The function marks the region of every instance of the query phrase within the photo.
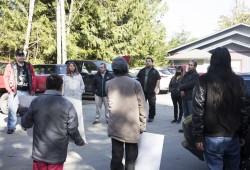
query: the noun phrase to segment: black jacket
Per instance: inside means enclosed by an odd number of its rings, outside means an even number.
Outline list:
[[[94,90],[93,88],[94,94],[96,94],[98,96],[103,97],[107,96],[105,90],[105,85],[106,81],[110,80],[110,79],[114,78],[114,75],[107,70],[106,71],[106,72],[104,76],[104,79],[102,76],[100,72],[97,72],[94,77],[93,80],[93,86]]]
[[[179,88],[180,91],[184,91],[185,95],[186,96],[182,97],[183,99],[190,100],[192,99],[192,95],[193,89],[195,85],[197,80],[199,77],[199,75],[196,70],[192,70],[187,72],[186,72],[183,77],[181,81],[181,84]]]
[[[232,137],[237,136],[244,137],[247,132],[248,124],[247,102],[246,99],[246,92],[245,88],[242,92],[240,90],[238,99],[235,99],[239,104],[232,106],[236,109],[228,109],[232,112],[232,110],[238,110],[238,114],[228,113],[227,119],[219,119],[215,111],[218,108],[214,108],[215,106],[213,102],[213,97],[211,92],[212,90],[211,85],[207,83],[206,74],[203,74],[199,79],[194,89],[194,92],[192,100],[193,106],[192,120],[193,124],[193,134],[195,138],[196,142],[201,142],[204,136],[213,137]],[[234,75],[237,76],[237,82],[241,83],[242,87],[246,87],[245,86],[244,81],[240,76]],[[230,105],[229,107],[233,108]]]
[[[157,82],[157,80],[160,80],[161,78],[159,73],[156,69],[152,67],[148,74],[147,80],[146,89],[144,89],[145,79],[145,77],[146,67],[142,69],[141,69],[137,75],[137,80],[140,82],[144,92],[148,92],[150,93],[154,92]]]
[[[171,92],[171,97],[175,98],[179,98],[181,97],[180,94],[179,86],[181,85],[181,79],[183,78],[179,78],[177,81],[176,76],[173,76],[171,79],[169,86],[169,92]]]

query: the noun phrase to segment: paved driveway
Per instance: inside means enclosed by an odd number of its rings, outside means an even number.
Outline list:
[[[161,165],[161,170],[207,170],[205,163],[199,160],[181,146],[181,142],[183,139],[183,134],[177,132],[181,125],[173,124],[169,123],[173,118],[173,109],[171,100],[169,94],[162,94],[157,96],[157,106],[156,110],[157,114],[153,123],[147,123],[147,130],[149,132],[156,133],[165,135]],[[107,137],[107,126],[103,116],[102,124],[96,125],[92,125],[95,115],[95,106],[93,100],[83,100],[83,108],[85,123],[85,132],[89,144],[83,147],[78,147],[71,143],[68,149],[68,156],[64,166],[64,170],[109,170],[109,166],[111,155],[111,145],[110,138]],[[0,169],[7,170],[28,170],[32,169],[31,148],[32,150],[32,129],[27,131],[22,131],[20,127],[20,118],[18,118],[17,130],[11,135],[7,135],[6,132],[7,116],[0,113]]]

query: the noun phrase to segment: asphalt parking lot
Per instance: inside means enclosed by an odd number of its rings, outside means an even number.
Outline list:
[[[165,136],[162,154],[160,170],[207,170],[205,163],[201,161],[181,146],[181,141],[184,139],[183,134],[177,131],[181,128],[181,124],[172,124],[170,123],[173,118],[173,109],[171,99],[169,94],[161,94],[157,96],[157,106],[156,110],[157,114],[153,123],[147,123],[147,131],[153,133],[162,134]],[[95,104],[94,100],[83,100],[83,109],[86,137],[89,144],[82,147],[78,147],[71,143],[69,144],[67,160],[64,165],[64,170],[108,170],[111,157],[111,143],[110,139],[107,135],[107,125],[104,119],[104,109],[102,116],[102,123],[97,125],[92,125],[95,115]],[[6,129],[7,116],[0,113],[0,169],[7,170],[28,170],[32,169],[32,161],[31,157],[32,145],[32,128],[27,131],[23,131],[20,126],[20,117],[18,120],[17,130],[11,135],[6,135],[7,127]]]

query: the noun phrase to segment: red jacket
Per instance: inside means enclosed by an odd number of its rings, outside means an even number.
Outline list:
[[[13,62],[8,64],[7,65],[4,72],[4,83],[5,87],[8,92],[9,93],[13,92],[16,93],[17,89],[17,84],[16,86],[17,78],[15,75],[13,66],[17,64],[16,62]],[[29,64],[29,70],[32,80],[28,82],[32,82],[31,83],[31,84],[29,83],[29,91],[31,92],[35,92],[36,90],[36,75],[35,77],[33,66],[29,63],[25,62],[26,65]]]

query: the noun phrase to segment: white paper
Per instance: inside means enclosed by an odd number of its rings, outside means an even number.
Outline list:
[[[75,108],[76,112],[77,112],[78,120],[78,124],[79,124],[78,128],[79,132],[85,143],[87,142],[86,139],[84,127],[84,122],[82,110],[82,101],[78,100],[68,97],[62,96],[66,99],[72,103]],[[19,96],[19,104],[23,107],[29,107],[33,99],[37,97],[38,96]],[[73,142],[72,140],[69,141]]]
[[[135,170],[158,170],[160,169],[160,165],[163,147],[164,137],[164,135],[156,134],[145,132],[140,136],[140,139],[138,145],[138,153],[139,151],[138,157],[136,161]]]

